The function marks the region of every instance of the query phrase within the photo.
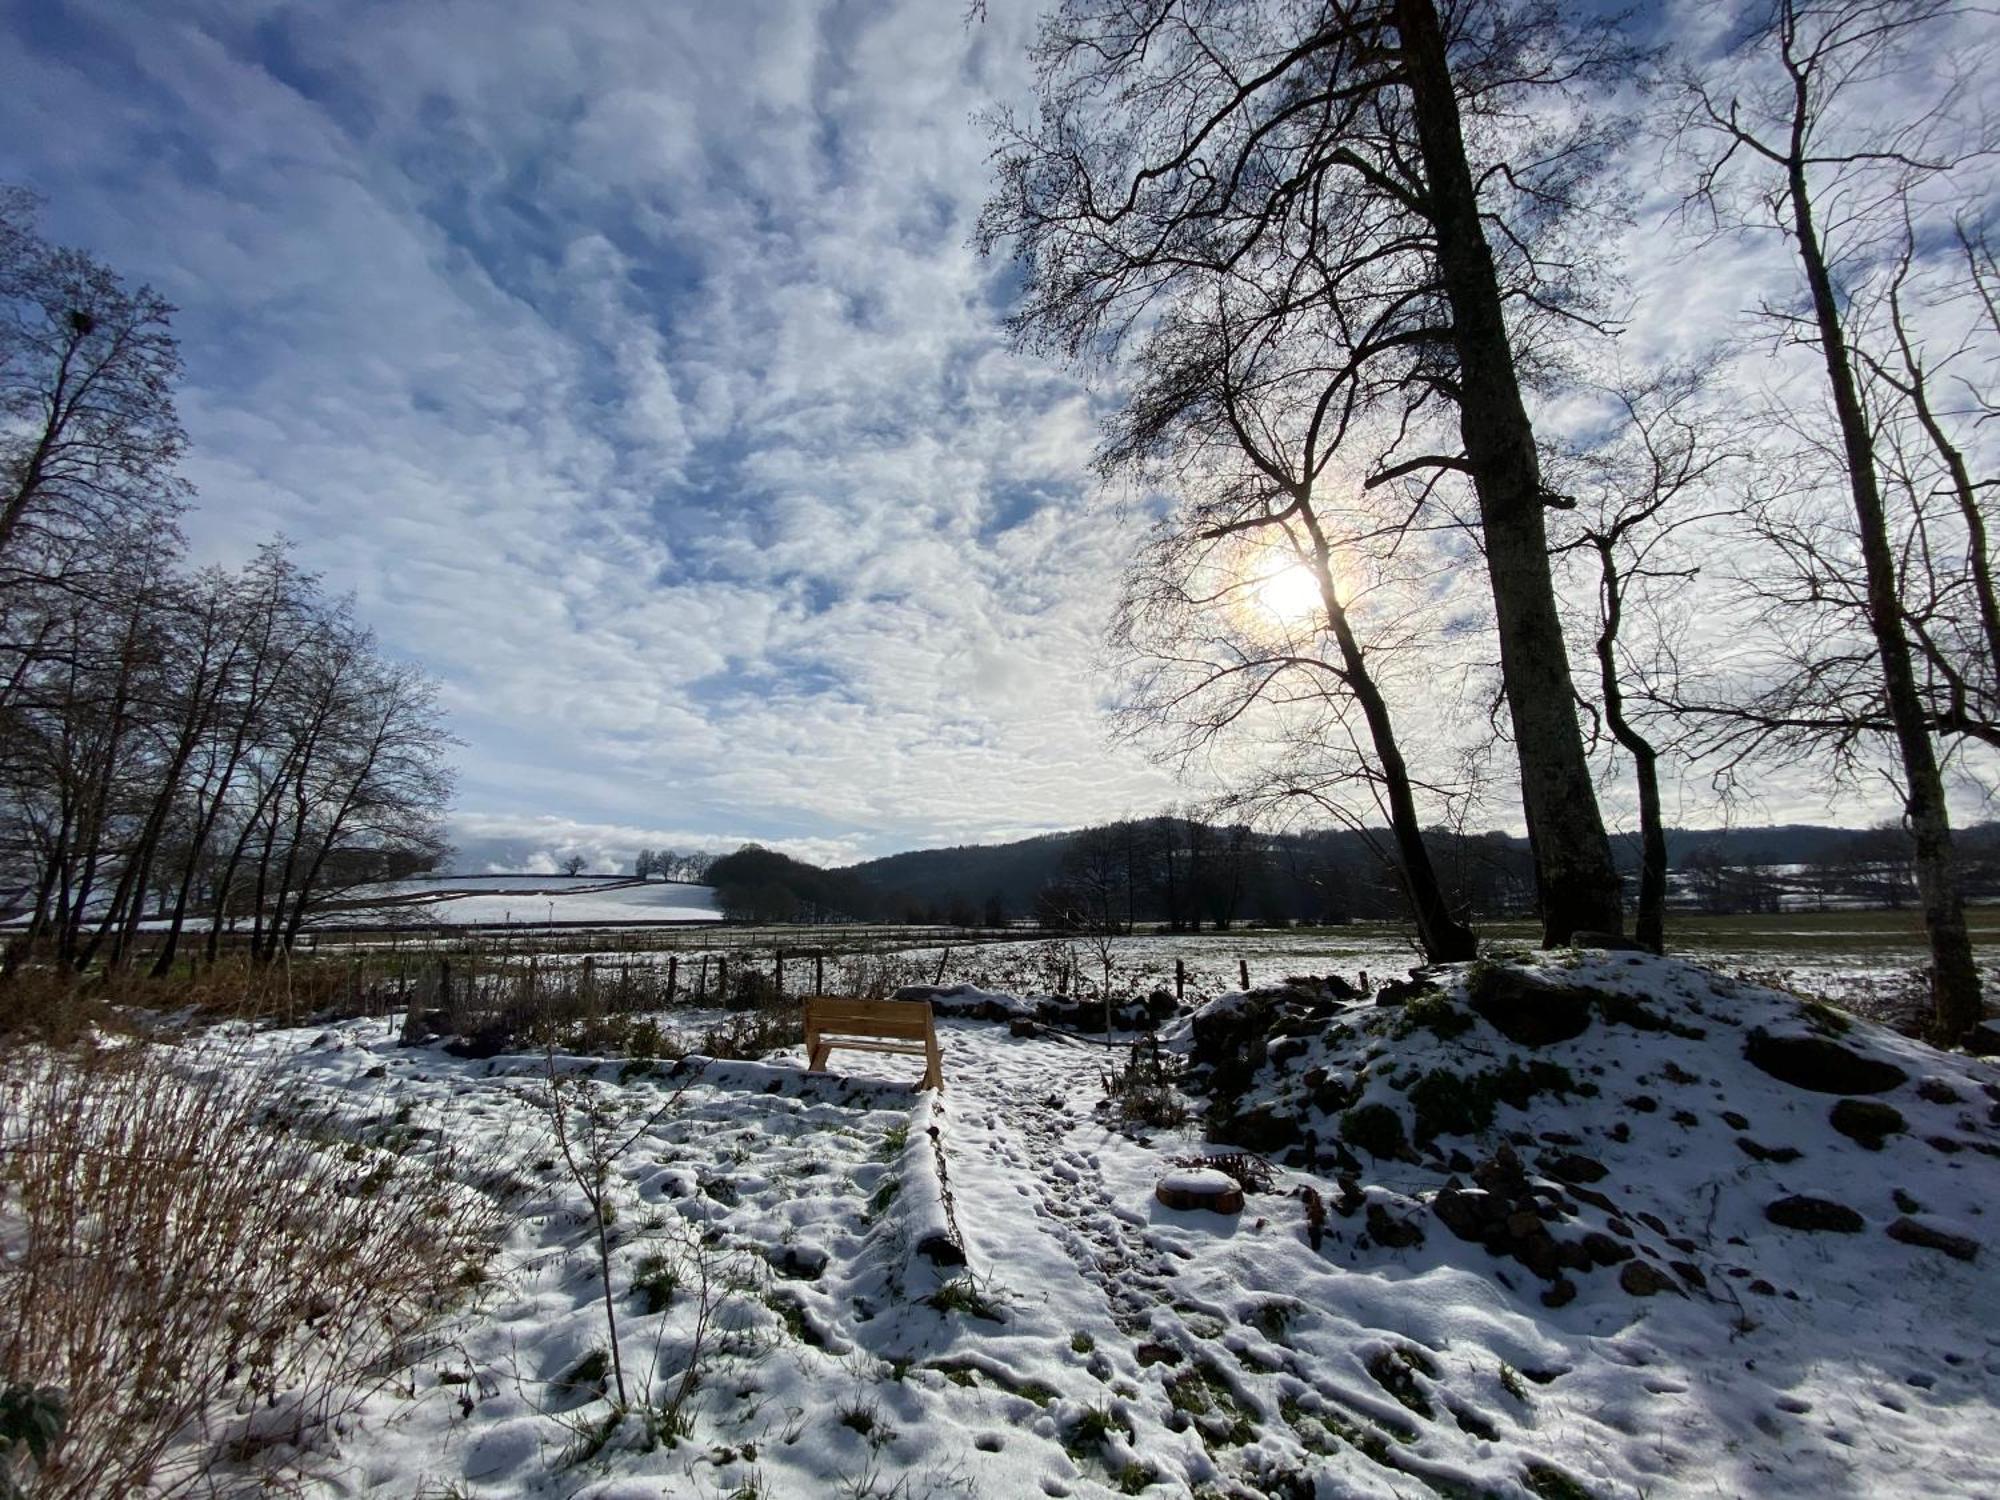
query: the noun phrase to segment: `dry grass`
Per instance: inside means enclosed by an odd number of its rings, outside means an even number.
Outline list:
[[[298,1465],[336,1417],[390,1370],[410,1335],[480,1277],[502,1217],[499,1180],[487,1165],[426,1137],[408,1154],[365,1142],[360,1129],[221,1036],[190,1044],[17,1050],[0,1065],[0,1377],[64,1389],[69,1430],[31,1492],[57,1500],[136,1493],[179,1494],[236,1466],[268,1480]]]

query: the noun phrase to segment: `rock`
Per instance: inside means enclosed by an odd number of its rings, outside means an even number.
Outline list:
[[[1359,1090],[1341,1076],[1325,1074],[1316,1082],[1307,1074],[1310,1103],[1320,1114],[1331,1115],[1339,1113],[1352,1105]]]
[[[1748,1290],[1755,1294],[1766,1296],[1776,1295],[1777,1289],[1772,1283],[1765,1279],[1759,1278],[1748,1283]]]
[[[1898,1218],[1889,1225],[1886,1232],[1892,1238],[1902,1243],[1938,1250],[1960,1261],[1971,1262],[1976,1258],[1979,1247],[1977,1242],[1967,1237],[1952,1233],[1905,1215]]]
[[[1552,984],[1510,965],[1476,966],[1467,983],[1468,1000],[1473,1011],[1516,1045],[1537,1048],[1580,1036],[1591,1024],[1590,992]]]
[[[927,1235],[915,1245],[916,1252],[941,1268],[967,1265],[966,1253],[962,1243],[953,1235],[947,1232],[939,1231]]]
[[[1447,1229],[1462,1240],[1482,1242],[1495,1233],[1506,1217],[1506,1204],[1496,1195],[1481,1189],[1466,1189],[1448,1186],[1434,1197],[1431,1203],[1432,1210]]]
[[[1508,1214],[1504,1224],[1505,1230],[1510,1238],[1525,1239],[1541,1229],[1542,1221],[1539,1215],[1531,1210],[1516,1210]]]
[[[1808,1232],[1858,1233],[1864,1226],[1865,1220],[1858,1212],[1833,1200],[1807,1195],[1792,1195],[1772,1202],[1764,1208],[1767,1220],[1782,1227]]]
[[[1735,1143],[1745,1154],[1758,1161],[1784,1164],[1799,1159],[1802,1154],[1798,1148],[1790,1147],[1769,1148],[1762,1145],[1746,1136],[1738,1136]]]
[[[1239,1093],[1264,1060],[1267,1034],[1285,991],[1261,990],[1220,995],[1194,1012],[1190,1022],[1190,1066],[1211,1070],[1213,1089],[1219,1094]]]
[[[1533,1273],[1544,1280],[1554,1280],[1563,1262],[1562,1252],[1555,1239],[1544,1230],[1538,1231],[1516,1242],[1513,1248],[1516,1258]]]
[[[1748,1118],[1733,1110],[1725,1110],[1720,1112],[1720,1117],[1729,1128],[1739,1131],[1747,1130],[1750,1122]]]
[[[1612,1200],[1603,1194],[1591,1189],[1572,1184],[1569,1189],[1572,1196],[1581,1202],[1596,1208],[1609,1215],[1614,1215],[1619,1211]]]
[[[1631,1097],[1624,1101],[1625,1106],[1634,1112],[1649,1114],[1656,1112],[1659,1107],[1658,1101],[1651,1096],[1642,1094]]]
[[[1267,1102],[1217,1123],[1214,1129],[1215,1136],[1251,1152],[1269,1154],[1300,1143],[1303,1138],[1303,1128],[1299,1115],[1273,1103]]]
[[[1544,1306],[1551,1308],[1560,1308],[1576,1298],[1578,1289],[1575,1282],[1566,1277],[1559,1277],[1541,1293],[1541,1300]]]
[[[1635,1253],[1630,1247],[1602,1231],[1590,1231],[1583,1236],[1581,1244],[1591,1262],[1598,1266],[1607,1267],[1632,1259]]]
[[[1972,1028],[1963,1041],[1964,1050],[1976,1056],[1989,1057],[2000,1056],[2000,1020],[1989,1019]]]
[[[1553,1176],[1566,1183],[1587,1184],[1598,1182],[1608,1175],[1608,1168],[1595,1159],[1580,1153],[1566,1153],[1539,1158],[1539,1164]]]
[[[1830,1122],[1835,1130],[1871,1150],[1881,1151],[1886,1136],[1903,1133],[1908,1128],[1905,1119],[1895,1107],[1879,1101],[1845,1098],[1838,1101],[1830,1110]]]
[[[1944,1080],[1936,1077],[1928,1077],[1920,1080],[1916,1088],[1917,1095],[1928,1102],[1944,1105],[1956,1104],[1962,1101],[1961,1095]]]
[[[1798,1088],[1816,1092],[1849,1095],[1879,1094],[1907,1082],[1908,1074],[1900,1067],[1881,1059],[1866,1057],[1828,1038],[1819,1036],[1774,1036],[1760,1029],[1751,1032],[1745,1047],[1745,1059],[1769,1075]]]
[[[1619,1286],[1631,1296],[1648,1297],[1664,1292],[1680,1293],[1680,1289],[1671,1278],[1647,1261],[1635,1258],[1624,1266],[1619,1277]]]
[[[1922,1204],[1900,1186],[1892,1190],[1892,1199],[1899,1211],[1905,1215],[1922,1212]]]
[[[1206,1168],[1182,1168],[1168,1174],[1156,1186],[1155,1197],[1165,1207],[1185,1211],[1206,1211],[1227,1215],[1239,1214],[1245,1205],[1241,1186],[1224,1172]]]
[[[1367,1233],[1379,1244],[1387,1248],[1398,1249],[1421,1245],[1425,1238],[1421,1225],[1412,1219],[1400,1219],[1390,1214],[1381,1203],[1371,1202],[1368,1206],[1366,1216]]]
[[[1438,992],[1438,986],[1422,969],[1412,970],[1410,979],[1385,982],[1375,993],[1375,1002],[1378,1006],[1391,1006],[1402,1005],[1419,996]]]
[[[829,1261],[828,1252],[816,1246],[795,1244],[783,1247],[781,1251],[767,1256],[771,1265],[779,1274],[790,1279],[816,1281],[821,1277]],[[961,1249],[958,1263],[964,1263]]]
[[[1705,1290],[1707,1286],[1705,1274],[1693,1262],[1676,1260],[1668,1263],[1670,1268],[1678,1275],[1684,1284],[1696,1290]]]
[[[1473,1170],[1474,1181],[1481,1187],[1491,1192],[1512,1196],[1525,1193],[1528,1185],[1525,1171],[1516,1152],[1510,1145],[1503,1144],[1486,1160],[1478,1164]]]

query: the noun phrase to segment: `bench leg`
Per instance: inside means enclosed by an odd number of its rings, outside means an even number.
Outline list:
[[[812,1045],[809,1052],[808,1071],[815,1072],[826,1071],[827,1058],[831,1049],[831,1043],[819,1042]]]
[[[927,1089],[942,1090],[941,1057],[934,1041],[926,1051],[926,1070],[918,1087],[920,1091]]]

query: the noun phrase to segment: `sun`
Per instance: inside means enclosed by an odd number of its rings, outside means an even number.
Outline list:
[[[1289,563],[1258,579],[1255,590],[1258,604],[1265,613],[1284,624],[1303,623],[1315,615],[1323,605],[1318,580],[1309,568],[1300,563]]]

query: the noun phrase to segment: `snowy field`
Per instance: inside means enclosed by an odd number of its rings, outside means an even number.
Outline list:
[[[806,1077],[796,1051],[703,1069],[568,1057],[631,1134],[610,1175],[616,1212],[612,1281],[627,1379],[656,1404],[687,1390],[678,1442],[611,1413],[602,1367],[606,1322],[588,1210],[550,1141],[540,1056],[468,1061],[398,1044],[380,1020],[261,1034],[255,1042],[357,1116],[495,1142],[532,1189],[489,1280],[435,1337],[405,1384],[377,1394],[310,1486],[314,1497],[1015,1496],[1459,1497],[1991,1496],[2000,1464],[2000,1283],[1989,1221],[2000,1182],[2000,1072],[1857,1023],[1845,1044],[1898,1067],[1906,1082],[1881,1095],[1908,1126],[1872,1148],[1827,1127],[1829,1096],[1786,1085],[1743,1060],[1752,1030],[1811,1036],[1827,1025],[1789,998],[1668,961],[1603,959],[1539,972],[1617,991],[1693,1027],[1683,1034],[1607,1013],[1580,1036],[1525,1052],[1480,1022],[1448,1048],[1444,1012],[1357,1007],[1299,1037],[1254,1076],[1248,1097],[1296,1110],[1321,1140],[1230,1216],[1162,1208],[1152,1190],[1177,1159],[1211,1150],[1198,1124],[1123,1132],[1101,1110],[1104,1048],[963,1018],[941,1021],[947,1088],[936,1100],[909,1092],[919,1063],[835,1054],[847,1077]],[[1561,1180],[1541,1178],[1553,1229],[1586,1231],[1658,1283],[1637,1295],[1614,1269],[1577,1270],[1565,1304],[1545,1305],[1546,1281],[1441,1225],[1432,1202],[1467,1170],[1436,1150],[1361,1157],[1347,1185],[1328,1154],[1338,1122],[1304,1100],[1328,1085],[1395,1110],[1423,1067],[1533,1057],[1590,1084],[1437,1144],[1481,1156],[1508,1139]],[[1767,1220],[1764,1204],[1807,1189],[1850,1206],[1852,1232],[1801,1232]],[[948,1203],[969,1266],[936,1265],[917,1250]],[[1888,1233],[1897,1220],[1977,1244],[1970,1263]],[[1304,1191],[1333,1209],[1314,1247]]]
[[[1914,971],[1928,962],[1919,930],[1895,914],[1873,913],[1686,920],[1669,934],[1679,951],[1726,974],[1751,976],[1882,1020],[1898,1015],[1911,1001]],[[1189,999],[1240,988],[1244,965],[1253,986],[1276,984],[1296,975],[1368,975],[1373,983],[1400,977],[1421,960],[1405,933],[1393,924],[1354,924],[1348,927],[1120,937],[1111,946],[1113,990],[1120,994],[1174,988],[1177,962],[1184,967]],[[916,929],[903,942],[872,936],[865,945],[900,983],[959,982],[1018,992],[1056,989],[1063,965],[1073,964],[1086,993],[1094,993],[1103,968],[1091,939],[987,941],[940,946],[935,936]],[[704,952],[731,955],[781,948],[797,953],[821,942],[837,951],[844,941],[841,928],[775,930],[731,929],[728,946],[713,945],[706,935],[677,939],[672,949],[684,964]],[[1990,983],[2000,985],[2000,926],[1989,908],[1973,912],[1975,953]],[[1517,923],[1491,925],[1481,932],[1489,952],[1527,950],[1537,940],[1534,928]],[[667,949],[652,955],[607,949],[596,956],[609,963],[664,962]]]
[[[596,877],[502,876],[498,877],[456,877],[441,881],[412,881],[362,889],[355,897],[370,902],[323,913],[312,924],[317,928],[351,925],[516,925],[712,921],[721,919],[712,888],[680,883]]]

